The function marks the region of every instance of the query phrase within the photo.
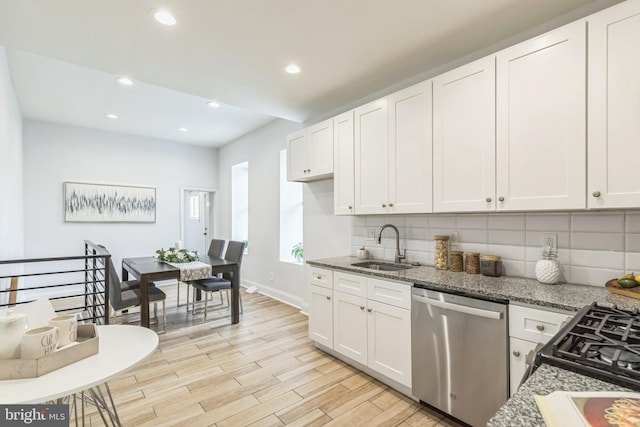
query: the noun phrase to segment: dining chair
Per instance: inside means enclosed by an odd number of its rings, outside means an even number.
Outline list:
[[[109,273],[109,302],[112,312],[111,319],[114,320],[117,313],[127,309],[139,306],[141,301],[140,293],[141,291],[138,280],[126,281],[121,281],[118,276],[115,268],[110,257],[108,263]],[[161,290],[154,286],[149,286],[148,290],[149,296],[149,304],[153,303],[154,309],[154,318],[158,321],[157,303],[162,301],[163,323],[164,330],[166,333],[166,294]],[[104,246],[97,245],[103,248]]]
[[[224,248],[226,241],[222,239],[212,239],[207,253],[210,257],[221,258]],[[177,306],[181,305],[180,304],[180,285],[183,283],[187,285],[186,306],[187,313],[189,310],[189,293],[191,286],[188,282],[182,282],[178,279],[177,290],[177,296],[176,294],[177,302]]]
[[[206,279],[197,280],[189,282],[194,288],[192,300],[192,314],[195,314],[195,302],[197,290],[200,290],[204,295],[204,323],[207,319],[209,293],[226,291],[227,297],[227,306],[230,306],[231,277],[231,273],[223,273],[221,277],[214,276]],[[244,242],[234,241],[229,241],[224,257],[225,260],[238,263],[238,271],[240,271],[245,246]],[[242,298],[239,292],[240,313],[243,313]],[[221,293],[221,303],[223,302]]]

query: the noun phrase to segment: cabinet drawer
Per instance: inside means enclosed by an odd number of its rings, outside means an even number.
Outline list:
[[[334,272],[334,290],[340,291],[348,294],[366,297],[367,295],[367,278],[362,276],[339,272]]]
[[[534,342],[546,343],[550,338],[558,332],[562,323],[573,315],[566,313],[562,313],[543,310],[514,305],[509,305],[509,335],[515,337]]]
[[[368,278],[367,297],[368,299],[406,309],[410,309],[411,305],[411,288],[410,284],[404,284],[376,279]]]
[[[310,283],[319,286],[326,288],[333,289],[333,272],[334,271],[315,267],[311,267],[310,272]]]

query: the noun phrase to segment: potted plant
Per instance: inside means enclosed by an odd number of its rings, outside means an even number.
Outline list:
[[[291,250],[291,255],[295,258],[297,262],[302,263],[304,257],[303,242],[299,242],[293,246]]]

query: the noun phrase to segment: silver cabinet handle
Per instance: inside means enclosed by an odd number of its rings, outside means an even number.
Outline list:
[[[321,276],[317,276],[317,279],[320,280],[323,278]]]
[[[520,352],[516,350],[515,351],[514,349],[513,354],[515,357],[520,357]]]
[[[353,209],[352,206],[348,206],[349,211],[350,210]]]
[[[503,199],[505,198],[501,196],[497,199],[501,202],[504,202],[505,199]]]
[[[384,209],[386,206],[386,204],[381,204],[381,205]]]
[[[393,207],[394,206],[393,203],[389,203],[389,207]]]
[[[488,197],[484,200],[488,203],[492,202],[492,198],[490,197]]]
[[[364,306],[360,306],[360,309],[363,310],[366,308]]]
[[[535,327],[540,331],[544,331],[545,327],[544,325],[539,324]]]
[[[601,195],[600,191],[596,191],[592,193],[593,197],[598,198],[601,196]]]
[[[327,301],[328,300],[331,300],[331,297],[330,296],[326,296]]]
[[[368,312],[372,312],[372,309],[370,308],[367,309]]]

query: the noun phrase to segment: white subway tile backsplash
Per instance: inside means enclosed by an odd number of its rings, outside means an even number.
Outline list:
[[[525,214],[490,214],[488,220],[488,228],[494,230],[525,230]]]
[[[488,227],[488,215],[458,215],[456,219],[458,229],[477,229],[486,230]]]
[[[416,228],[428,228],[429,226],[429,218],[426,216],[407,216],[406,218],[406,222],[405,226],[407,227]]]
[[[429,227],[433,228],[456,229],[456,215],[435,215],[429,218]]]
[[[584,249],[622,251],[624,251],[624,233],[619,233],[571,232],[571,249]]]
[[[627,233],[626,236],[625,250],[629,252],[640,252],[640,234],[637,234]]]
[[[571,232],[603,232],[620,233],[624,232],[624,213],[575,213],[571,214]]]
[[[488,242],[491,244],[522,245],[523,247],[526,243],[525,234],[525,230],[498,230],[490,229],[488,232]]]
[[[581,250],[575,249],[571,251],[571,256],[570,263],[574,266],[581,266],[594,268],[617,269],[624,269],[624,252],[604,251]]]
[[[525,261],[525,255],[526,251],[524,246],[497,245],[488,245],[488,251],[490,254],[497,255],[501,256],[503,260],[521,261]]]
[[[370,257],[393,261],[395,254],[395,233],[391,230],[385,230],[381,246],[366,237],[373,227],[377,235],[382,225],[389,223],[396,225],[400,233],[400,247],[407,250],[407,261],[433,266],[435,246],[433,235],[457,235],[457,242],[450,240],[450,250],[500,255],[508,275],[535,278],[535,264],[542,256],[542,237],[545,232],[556,233],[559,247],[557,260],[561,268],[561,280],[567,282],[603,286],[607,280],[631,272],[640,273],[640,212],[636,211],[592,212],[461,214],[442,214],[354,216],[351,221],[351,254],[356,255],[358,249],[364,245],[370,252]]]
[[[529,231],[553,232],[566,231],[566,232],[570,231],[570,216],[568,213],[560,214],[528,214],[526,216],[526,230]]]
[[[572,283],[576,283],[597,286],[604,286],[607,281],[615,278],[620,277],[624,274],[623,270],[591,268],[587,267],[571,266],[571,279]]]

